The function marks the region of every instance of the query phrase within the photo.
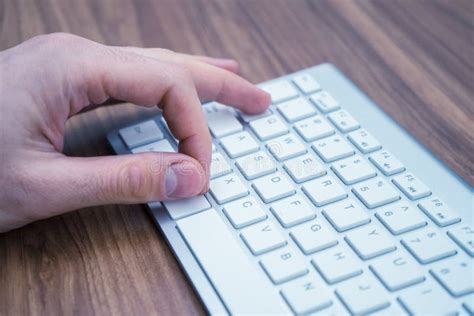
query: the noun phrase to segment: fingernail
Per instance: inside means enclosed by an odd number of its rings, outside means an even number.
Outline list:
[[[191,163],[187,162],[182,162],[178,163],[174,163],[167,169],[165,177],[165,186],[166,194],[168,198],[184,198],[194,196],[198,194],[202,191],[203,183],[203,175],[197,166]]]

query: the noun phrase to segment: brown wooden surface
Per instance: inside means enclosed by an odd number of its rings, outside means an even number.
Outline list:
[[[189,53],[236,57],[240,61],[243,75],[256,82],[324,62],[334,63],[386,111],[472,185],[474,181],[474,140],[473,119],[474,47],[473,40],[474,2],[446,0],[327,1],[277,0],[246,1],[162,0],[61,0],[0,0],[0,51],[38,34],[59,31],[71,32],[104,43],[116,45],[158,46]],[[0,236],[0,314],[187,314],[202,313],[203,309],[162,238],[141,206],[98,206],[32,224]],[[104,136],[106,132],[126,124],[129,119],[154,114],[128,105],[100,109],[74,118],[69,123],[65,151],[71,155],[111,155]]]

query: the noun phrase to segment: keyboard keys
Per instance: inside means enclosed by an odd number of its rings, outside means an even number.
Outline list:
[[[352,248],[363,260],[367,260],[387,253],[395,250],[396,246],[392,239],[387,236],[382,230],[378,228],[374,225],[370,225],[350,232],[346,235],[345,240]]]
[[[329,120],[343,133],[352,131],[360,127],[360,124],[353,118],[351,114],[344,110],[339,110],[328,115]]]
[[[153,120],[149,120],[144,122],[127,127],[119,130],[119,134],[123,141],[124,141],[128,148],[132,148],[162,139],[164,136],[162,132],[159,128],[157,124]]]
[[[331,176],[324,176],[317,179],[304,183],[302,189],[305,193],[311,200],[316,206],[322,206],[346,198],[347,194],[343,187],[336,182]]]
[[[309,74],[301,74],[301,75],[294,76],[292,80],[293,82],[303,93],[308,94],[320,90],[321,88],[318,82]]]
[[[251,128],[256,134],[260,140],[264,141],[288,133],[288,127],[284,124],[282,120],[275,115],[271,115],[264,118],[259,119],[251,122],[249,124]]]
[[[332,298],[330,293],[327,289],[324,284],[321,284],[310,277],[304,277],[306,278],[299,279],[285,286],[282,291],[283,296],[290,306],[293,312],[299,315],[313,313],[331,306],[332,302]]]
[[[314,210],[314,206],[310,205],[303,197],[302,195],[298,194],[291,197],[276,202],[271,205],[271,210],[282,226],[287,228],[304,222],[312,219],[316,217],[316,214]]]
[[[147,152],[176,152],[176,151],[171,145],[168,140],[164,139],[159,141],[153,142],[149,144],[137,147],[131,149],[131,152],[135,154]]]
[[[342,137],[338,135],[333,136],[329,137],[313,142],[312,147],[325,162],[331,162],[343,158],[351,156],[354,154],[354,150]]]
[[[444,261],[437,267],[430,270],[431,274],[449,291],[452,296],[459,297],[469,294],[474,293],[474,266],[472,261],[461,260],[452,258],[454,259]]]
[[[457,213],[450,207],[439,198],[434,197],[426,200],[422,201],[418,204],[419,208],[432,220],[439,226],[442,227],[450,225],[461,221],[461,219]]]
[[[235,173],[233,173],[214,179],[210,180],[210,191],[217,203],[222,204],[245,196],[249,194],[247,187],[242,182]]]
[[[472,257],[474,257],[474,227],[467,225],[460,225],[450,229],[447,233],[466,253]]]
[[[290,280],[304,275],[308,273],[305,261],[302,260],[296,252],[288,247],[287,247],[274,251],[262,257],[260,263],[265,271],[268,275],[274,284],[280,284],[286,282]]]
[[[325,120],[319,115],[317,115],[298,122],[294,125],[296,130],[305,141],[309,142],[329,136],[333,135],[335,133],[335,129]]]
[[[276,106],[278,110],[284,117],[288,122],[294,122],[308,117],[317,113],[315,108],[304,98],[298,98],[292,100],[281,103]]]
[[[259,150],[259,145],[251,135],[248,132],[244,131],[239,133],[228,136],[221,139],[221,143],[224,149],[228,155],[232,158],[236,158]]]
[[[394,177],[393,182],[406,196],[412,200],[416,200],[427,196],[431,194],[430,189],[422,182],[411,173],[408,173]]]
[[[307,255],[336,245],[338,244],[335,234],[330,230],[328,226],[319,219],[315,219],[310,222],[299,225],[295,227],[291,230],[290,235],[303,252]]]
[[[363,272],[356,257],[351,252],[340,246],[337,246],[323,251],[313,256],[312,263],[321,274],[327,283],[332,284],[345,280],[358,275]]]
[[[242,131],[243,127],[234,115],[234,112],[227,108],[223,108],[223,109],[216,111],[205,112],[206,117],[209,128],[214,137],[219,138],[241,131]]]
[[[387,176],[393,175],[405,171],[405,168],[397,158],[393,156],[390,152],[386,151],[382,151],[373,154],[369,156],[369,160],[381,171]]]
[[[370,222],[370,217],[368,213],[363,209],[352,199],[349,199],[324,207],[322,213],[326,218],[334,227],[338,232],[342,232],[359,226],[364,225]]]
[[[298,156],[299,155],[306,153],[306,148],[301,141],[297,139],[294,135],[289,134],[276,138],[268,142],[266,146],[274,157],[278,160],[281,161]]]
[[[232,170],[231,166],[230,166],[222,155],[222,154],[216,152],[212,154],[212,156],[210,168],[210,178],[212,179],[228,174],[232,172]]]
[[[284,174],[278,171],[277,173],[262,177],[255,180],[252,185],[258,194],[265,203],[270,203],[279,199],[295,194],[296,190]]]
[[[171,218],[175,220],[197,213],[207,209],[212,208],[205,196],[201,195],[200,196],[196,196],[189,198],[177,200],[171,200],[162,202],[164,206]]]
[[[423,227],[427,225],[427,223],[421,213],[415,208],[405,201],[401,201],[376,212],[375,215],[382,223],[392,234],[397,235]]]
[[[298,96],[299,94],[294,85],[289,82],[285,80],[280,80],[274,82],[265,84],[260,86],[261,90],[262,89],[271,95],[272,103],[278,103]]]
[[[285,246],[287,243],[279,228],[278,230],[272,223],[267,220],[263,222],[255,224],[246,228],[242,230],[241,236],[244,241],[254,255],[259,255],[278,248]]]
[[[236,159],[236,165],[246,178],[247,180],[251,180],[277,171],[275,162],[263,151],[258,151],[258,152]]]
[[[377,207],[396,201],[400,199],[398,192],[384,180],[380,178],[374,178],[358,184],[353,187],[352,191],[365,205],[367,207],[371,209]]]
[[[284,166],[285,170],[288,172],[295,182],[300,183],[309,180],[313,179],[326,174],[326,170],[322,164],[318,162],[317,158],[311,154],[306,154],[301,156],[285,161]]]
[[[247,197],[225,204],[223,210],[225,214],[234,227],[238,229],[242,228],[261,221],[266,219],[267,217],[266,213],[253,197]]]
[[[359,130],[352,132],[348,134],[348,138],[362,153],[366,154],[377,150],[381,148],[382,147],[376,138],[364,129],[359,129]]]
[[[377,174],[375,170],[372,166],[367,163],[365,159],[359,156],[355,156],[344,159],[338,161],[332,164],[331,168],[343,182],[347,185],[353,184],[376,176]]]
[[[310,96],[310,99],[316,106],[321,112],[326,113],[339,109],[340,107],[337,101],[326,91],[321,91]]]
[[[433,230],[426,230],[414,234],[401,240],[402,243],[420,263],[427,264],[456,254],[456,250],[452,242],[445,236]]]
[[[252,121],[258,119],[271,115],[272,113],[270,109],[268,109],[264,112],[259,114],[246,114],[242,112],[240,112],[240,116],[243,120],[243,121],[247,123]]]

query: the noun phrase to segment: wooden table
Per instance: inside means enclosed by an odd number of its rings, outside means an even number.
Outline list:
[[[158,46],[189,53],[234,57],[240,61],[242,75],[257,82],[323,62],[333,62],[387,112],[468,182],[474,185],[474,103],[474,58],[473,29],[474,5],[472,1],[435,0],[359,1],[245,0],[241,1],[167,0],[61,0],[2,0],[0,4],[0,50],[5,49],[37,34],[59,31],[71,32],[104,43],[114,45]],[[114,205],[86,209],[32,224],[0,236],[0,314],[192,314],[205,312],[164,241],[153,225],[143,206]],[[121,126],[132,118],[153,115],[154,111],[146,111],[130,105],[120,105],[94,111],[73,118],[69,122],[66,141],[66,154],[91,156],[111,154],[104,136],[107,131]]]

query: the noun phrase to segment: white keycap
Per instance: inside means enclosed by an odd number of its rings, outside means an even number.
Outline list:
[[[288,122],[294,122],[308,117],[313,115],[317,113],[315,108],[304,98],[299,98],[281,103],[276,106],[278,110],[284,117]]]
[[[119,134],[128,147],[128,148],[132,148],[162,139],[163,139],[164,135],[157,125],[154,120],[149,120],[144,122],[124,128],[119,130]]]
[[[210,178],[212,179],[228,174],[232,172],[232,170],[231,166],[230,166],[222,155],[222,154],[216,152],[212,154],[212,156],[210,168]]]
[[[212,208],[205,196],[201,195],[200,196],[196,196],[189,198],[177,200],[171,200],[162,202],[164,206],[171,218],[175,220],[197,213],[207,209]]]
[[[260,140],[264,141],[274,137],[280,136],[288,133],[288,129],[281,119],[274,115],[273,115],[250,122],[249,124],[251,128],[256,134]]]
[[[312,180],[308,182],[304,183],[302,189],[312,201],[316,206],[322,206],[346,198],[347,194],[343,187],[336,182],[331,176],[324,176],[317,179]]]
[[[251,135],[248,132],[244,131],[222,138],[221,143],[224,149],[228,155],[232,158],[236,158],[259,150],[259,145]]]
[[[280,295],[274,289],[272,285],[250,260],[228,228],[214,209],[211,209],[177,221],[177,227],[214,288],[224,303],[228,312],[232,314],[286,314],[290,312]]]
[[[385,294],[385,292],[380,284],[372,277],[368,273],[357,277],[342,284],[337,287],[336,292],[337,296],[341,299],[353,315],[366,315],[373,312],[384,309],[390,305],[389,299]]]
[[[239,229],[266,219],[267,217],[266,213],[253,197],[247,197],[225,204],[223,210],[225,214],[235,228]]]
[[[465,295],[474,293],[474,266],[472,261],[465,260],[461,260],[458,258],[452,258],[454,259],[442,261],[437,267],[430,270],[431,274],[455,297],[460,297]]]
[[[339,110],[328,115],[329,120],[342,132],[349,132],[359,128],[360,124],[353,118],[351,114],[344,110]]]
[[[285,246],[287,242],[281,232],[269,221],[265,221],[260,223],[255,224],[242,230],[241,236],[244,241],[254,255],[259,255],[272,250]]]
[[[258,151],[258,152],[236,159],[236,164],[239,169],[244,175],[248,180],[254,179],[274,172],[276,171],[276,164],[266,153],[262,151]]]
[[[240,116],[244,121],[244,122],[248,123],[254,120],[258,119],[271,115],[272,113],[270,109],[268,109],[262,113],[258,114],[247,114],[240,112]]]
[[[369,160],[381,171],[387,176],[393,175],[404,171],[406,169],[399,160],[388,151],[380,151],[369,156]]]
[[[303,197],[302,195],[299,194],[286,198],[272,204],[271,206],[271,210],[275,216],[279,221],[281,225],[287,228],[304,222],[312,219],[316,217],[314,206],[310,205]]]
[[[299,94],[294,85],[289,82],[285,80],[281,80],[266,84],[262,85],[259,87],[271,95],[272,103],[278,103],[282,101],[290,99],[298,96]]]
[[[222,204],[245,196],[249,194],[249,192],[247,188],[241,181],[235,173],[233,173],[214,179],[210,180],[210,191],[217,203]]]
[[[352,191],[367,207],[371,209],[377,207],[396,201],[400,199],[398,192],[389,184],[384,180],[380,178],[374,178],[361,183],[357,184],[353,187]]]
[[[325,223],[319,219],[315,219],[310,222],[299,225],[295,227],[291,230],[290,235],[295,241],[300,248],[306,255],[334,246],[338,244],[338,242],[335,235]]]
[[[450,225],[462,221],[457,212],[456,212],[439,198],[435,197],[430,197],[430,198],[420,202],[418,205],[421,210],[432,220],[439,226],[442,227]]]
[[[334,227],[337,231],[342,232],[359,226],[364,225],[370,222],[370,218],[369,214],[366,210],[361,208],[353,199],[349,199],[330,205],[324,207],[322,213],[327,219]]]
[[[382,147],[378,140],[372,135],[367,131],[364,129],[359,129],[359,130],[349,133],[348,136],[349,139],[362,153],[366,154],[377,150],[381,148]]]
[[[295,128],[300,135],[308,142],[314,141],[325,137],[333,135],[335,133],[335,129],[324,119],[319,115],[317,115],[295,123]]]
[[[401,252],[397,252],[393,254],[383,256],[371,262],[370,268],[374,273],[382,282],[388,290],[395,291],[423,282],[425,279],[424,271],[418,263],[408,255]]]
[[[427,225],[427,223],[421,212],[414,207],[410,204],[405,201],[401,201],[391,205],[383,209],[376,212],[375,215],[384,225],[392,234],[397,235],[423,227]]]
[[[469,315],[474,315],[474,295],[471,295],[465,298],[466,301],[463,304],[464,308],[469,312]]]
[[[259,178],[254,181],[252,185],[261,198],[265,203],[270,203],[279,199],[295,194],[296,190],[284,174],[279,172],[263,177]]]
[[[313,256],[312,263],[321,274],[327,283],[332,284],[345,280],[363,273],[363,270],[359,264],[358,259],[348,250],[340,246],[337,246],[323,251]]]
[[[423,230],[423,231],[416,233],[402,239],[401,242],[415,257],[420,263],[425,264],[433,262],[456,254],[456,249],[451,241],[444,235],[433,230]]]
[[[135,154],[147,152],[176,152],[176,151],[171,145],[168,140],[164,139],[159,141],[153,142],[149,144],[138,147],[131,149],[131,152]]]
[[[321,112],[326,113],[339,109],[339,105],[337,101],[326,91],[321,91],[310,96],[311,101],[314,103]]]
[[[301,156],[285,161],[284,166],[285,170],[288,172],[295,182],[300,183],[309,180],[313,179],[326,174],[326,170],[322,164],[318,162],[317,158],[311,154],[306,154]]]
[[[375,225],[369,225],[350,232],[346,235],[345,239],[347,242],[353,249],[363,260],[367,260],[390,252],[396,250],[396,246],[392,239],[381,229],[376,227]]]
[[[335,135],[313,142],[312,147],[325,162],[331,162],[343,158],[351,156],[355,153],[353,148],[339,135]]]
[[[224,109],[214,112],[205,113],[208,125],[210,130],[214,137],[219,138],[241,131],[243,127],[234,115],[234,113],[225,109]]]
[[[346,185],[353,184],[376,176],[377,174],[374,168],[363,158],[359,156],[355,156],[340,160],[332,164],[331,168],[339,177]]]
[[[308,94],[320,90],[321,88],[318,82],[309,74],[302,74],[296,76],[292,78],[293,81],[296,85],[303,93]]]
[[[274,284],[280,284],[286,282],[290,280],[304,275],[308,273],[305,261],[293,250],[288,247],[284,247],[286,248],[279,249],[263,256],[262,257],[260,262],[263,268],[270,278]]]
[[[274,157],[278,160],[281,161],[301,155],[307,152],[306,148],[303,144],[298,138],[291,134],[288,134],[283,136],[273,139],[267,142],[266,146]]]
[[[408,316],[407,312],[404,310],[398,301],[391,301],[389,306],[381,310],[374,312],[373,312],[369,315],[373,316]]]
[[[469,225],[459,225],[453,228],[448,231],[448,235],[468,254],[472,257],[474,257],[474,228]]]
[[[431,194],[430,189],[422,182],[411,173],[405,173],[405,174],[394,177],[393,182],[406,196],[412,200],[416,200],[427,196]]]
[[[294,281],[283,288],[282,293],[283,296],[290,306],[293,312],[299,315],[313,313],[324,309],[332,305],[332,300],[331,294],[324,284],[320,280],[319,282],[313,278],[308,276]]]

